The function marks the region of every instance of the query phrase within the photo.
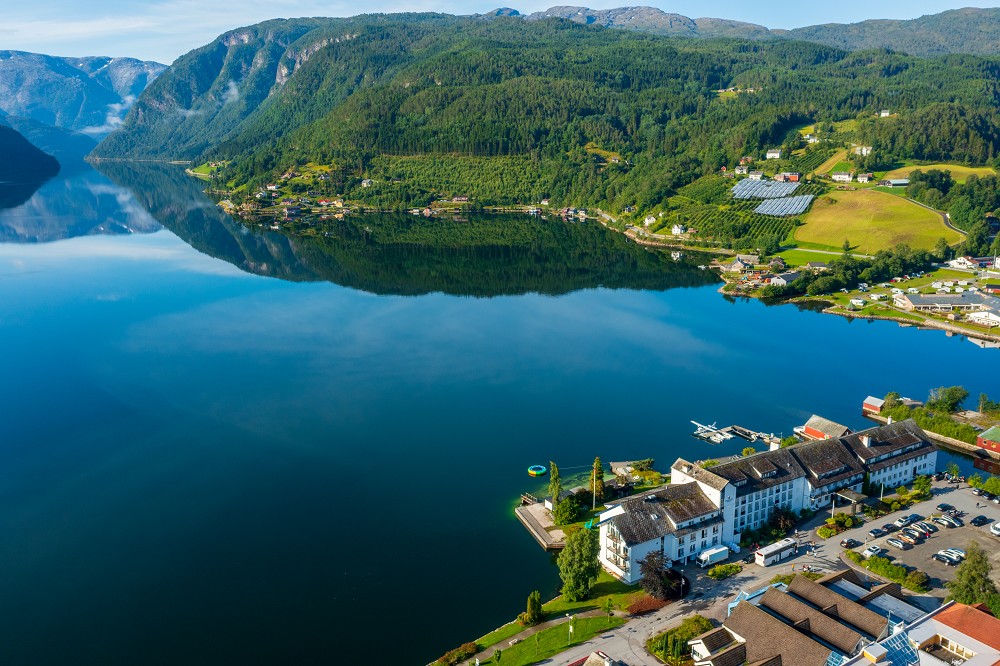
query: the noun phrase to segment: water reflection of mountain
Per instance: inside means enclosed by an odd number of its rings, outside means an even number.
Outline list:
[[[0,242],[31,243],[52,241],[86,235],[101,234],[147,233],[158,230],[160,226],[135,200],[128,191],[112,183],[108,178],[91,168],[82,168],[66,173],[61,173],[43,184],[0,186]]]
[[[665,290],[671,287],[708,285],[718,279],[709,271],[698,270],[691,259],[675,261],[663,253],[644,249],[594,223],[572,223],[513,215],[471,216],[468,221],[426,219],[405,214],[370,215],[326,221],[293,234],[253,232],[223,213],[201,192],[201,184],[185,175],[181,169],[167,165],[120,163],[101,163],[100,168],[115,182],[130,189],[138,201],[162,224],[198,250],[254,273],[299,281],[323,280],[379,294],[418,294],[437,292],[465,295],[488,296],[534,292],[554,294],[595,287]]]

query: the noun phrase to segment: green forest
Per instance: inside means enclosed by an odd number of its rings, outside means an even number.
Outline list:
[[[143,157],[222,161],[218,178],[244,196],[296,166],[311,162],[331,167],[338,193],[363,204],[389,209],[423,204],[440,197],[469,196],[481,204],[535,203],[544,196],[557,205],[599,206],[609,211],[677,210],[683,187],[748,155],[760,158],[768,147],[798,148],[801,126],[858,119],[850,139],[873,146],[871,165],[919,159],[993,165],[1000,140],[999,58],[957,55],[921,59],[885,50],[852,52],[806,42],[721,39],[692,40],[586,26],[559,19],[528,22],[515,18],[473,19],[431,13],[269,22],[232,32],[180,59],[138,99],[121,130],[104,141],[94,154],[104,157]],[[736,230],[716,229],[716,236],[771,238],[788,232],[795,220],[780,220],[769,226],[749,213],[736,211]],[[730,86],[757,92],[720,97],[715,91]],[[805,168],[820,163],[816,151],[799,157]],[[701,226],[728,224],[706,214]],[[882,107],[894,110],[892,118],[876,118]]]

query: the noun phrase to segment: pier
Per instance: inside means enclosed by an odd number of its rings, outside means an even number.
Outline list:
[[[561,528],[555,526],[550,513],[541,502],[536,502],[522,505],[515,508],[515,515],[545,551],[560,550],[565,547],[565,534]]]

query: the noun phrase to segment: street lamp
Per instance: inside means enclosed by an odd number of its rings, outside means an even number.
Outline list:
[[[567,645],[571,644],[573,629],[572,618],[571,614],[567,613],[566,612],[566,616],[568,620],[568,638]]]

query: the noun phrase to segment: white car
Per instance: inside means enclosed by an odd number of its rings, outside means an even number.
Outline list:
[[[990,524],[990,532],[996,536],[1000,536],[1000,521]]]
[[[876,545],[872,545],[865,549],[861,554],[866,559],[880,555],[882,551],[882,548]]]
[[[942,551],[943,553],[952,555],[962,560],[966,559],[966,554],[963,550],[955,548],[949,548]]]

